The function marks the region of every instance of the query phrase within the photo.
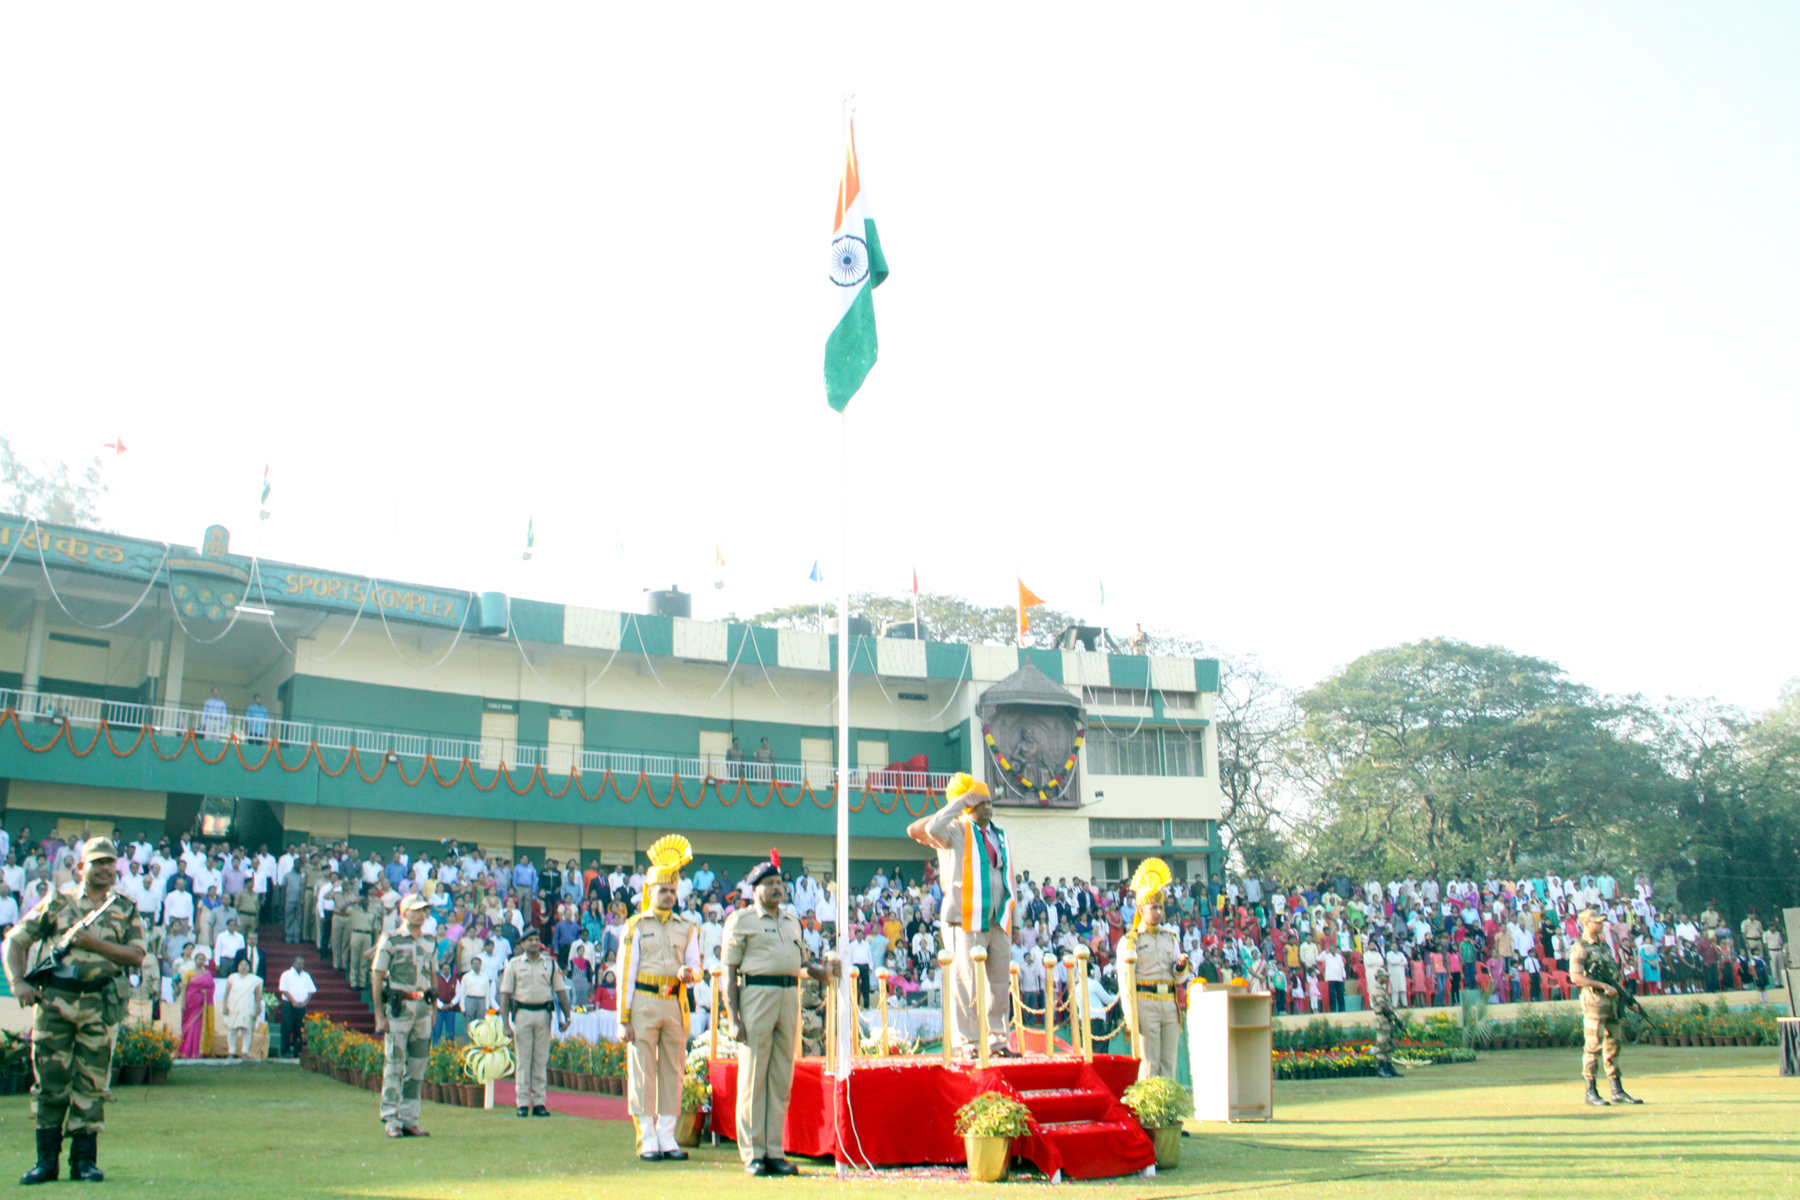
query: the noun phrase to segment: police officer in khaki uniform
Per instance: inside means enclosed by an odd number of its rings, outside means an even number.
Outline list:
[[[688,986],[702,979],[698,927],[675,912],[680,867],[692,860],[688,841],[678,835],[668,835],[654,843],[649,852],[651,866],[645,876],[643,909],[623,926],[616,968],[619,1029],[628,1047],[628,1110],[635,1123],[643,1161],[686,1160],[689,1156],[675,1142],[686,1056]]]
[[[1620,1014],[1625,1002],[1622,986],[1622,975],[1609,946],[1603,940],[1605,916],[1590,908],[1579,913],[1581,939],[1571,948],[1569,976],[1571,983],[1580,988],[1585,1031],[1583,1070],[1586,1086],[1585,1103],[1602,1107],[1609,1103],[1597,1093],[1596,1064],[1602,1064],[1612,1083],[1611,1103],[1638,1104],[1642,1102],[1628,1095],[1622,1087],[1618,1058],[1621,1046]]]
[[[551,1115],[546,1105],[548,1061],[552,1038],[551,1007],[559,1009],[566,1023],[572,1006],[566,982],[553,957],[544,953],[538,929],[528,925],[519,941],[519,950],[504,967],[499,986],[499,1009],[514,1040],[516,1087],[519,1117]]]
[[[1176,1079],[1180,1033],[1177,991],[1189,974],[1189,963],[1175,931],[1162,927],[1165,919],[1164,890],[1173,879],[1164,861],[1152,857],[1141,864],[1132,882],[1136,899],[1132,929],[1122,940],[1121,956],[1127,944],[1137,952],[1134,970],[1135,1006],[1127,1006],[1127,1020],[1135,1016],[1143,1043],[1139,1072],[1140,1080],[1155,1076]]]
[[[371,900],[365,899],[353,904],[343,916],[348,930],[347,941],[348,976],[351,986],[359,990],[368,986],[377,917]]]
[[[354,885],[347,883],[338,886],[333,895],[335,907],[331,914],[329,942],[333,965],[339,972],[348,974],[350,928],[349,915],[360,903]]]
[[[723,933],[724,997],[732,1039],[737,1042],[736,1140],[747,1173],[756,1176],[796,1175],[798,1169],[783,1156],[783,1136],[791,1089],[800,1016],[797,989],[802,972],[821,983],[830,983],[830,969],[809,964],[798,918],[780,908],[787,893],[774,855],[770,861],[756,865],[745,878],[753,890],[754,906],[736,911],[726,922]]]

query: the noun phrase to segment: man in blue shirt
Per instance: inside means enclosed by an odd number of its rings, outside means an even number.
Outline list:
[[[391,860],[384,869],[384,876],[391,887],[398,889],[403,880],[407,878],[407,869],[401,860],[401,855],[397,850]]]
[[[528,857],[521,857],[515,867],[513,873],[513,885],[515,889],[524,889],[529,895],[535,895],[538,889],[538,873],[531,863]]]
[[[703,862],[699,871],[694,874],[692,880],[695,893],[704,895],[712,889],[716,881],[716,876],[710,869],[709,864]]]
[[[245,729],[247,739],[251,742],[261,743],[266,740],[270,715],[259,694],[255,694],[251,703],[245,710]]]

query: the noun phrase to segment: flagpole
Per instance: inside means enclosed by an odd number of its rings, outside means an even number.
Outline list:
[[[840,560],[838,614],[838,767],[836,775],[836,938],[837,960],[843,973],[837,982],[839,1034],[838,1070],[840,1078],[848,1078],[859,1042],[854,1003],[855,991],[851,988],[847,930],[850,922],[849,857],[850,681],[850,661],[853,650],[849,632],[849,593],[847,565],[849,540],[848,485],[849,468],[847,408],[840,416],[841,448],[841,474],[840,513],[842,528],[842,555]]]

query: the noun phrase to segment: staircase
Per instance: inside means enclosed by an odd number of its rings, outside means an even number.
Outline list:
[[[1047,1152],[1041,1155],[1020,1151],[1041,1165],[1055,1163],[1068,1178],[1102,1178],[1137,1172],[1155,1162],[1154,1149],[1148,1136],[1090,1066],[1075,1058],[1057,1058],[1008,1062],[1004,1068],[1004,1080],[1030,1110],[1036,1126],[1035,1138]]]
[[[322,954],[310,943],[290,943],[285,940],[283,925],[261,925],[258,930],[258,941],[267,961],[272,978],[265,981],[265,988],[274,992],[281,974],[291,968],[294,957],[303,956],[317,989],[308,1006],[308,1014],[325,1016],[352,1029],[373,1036],[375,1015],[360,993],[352,988],[347,978],[331,966],[329,953]]]

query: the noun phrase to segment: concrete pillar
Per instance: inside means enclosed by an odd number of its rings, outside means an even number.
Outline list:
[[[172,621],[168,647],[167,663],[163,676],[163,687],[161,703],[165,705],[178,706],[181,702],[186,643],[187,639],[184,630],[178,621]]]
[[[42,663],[47,634],[47,600],[39,597],[33,604],[21,681],[21,691],[28,694],[37,692],[40,683]]]

